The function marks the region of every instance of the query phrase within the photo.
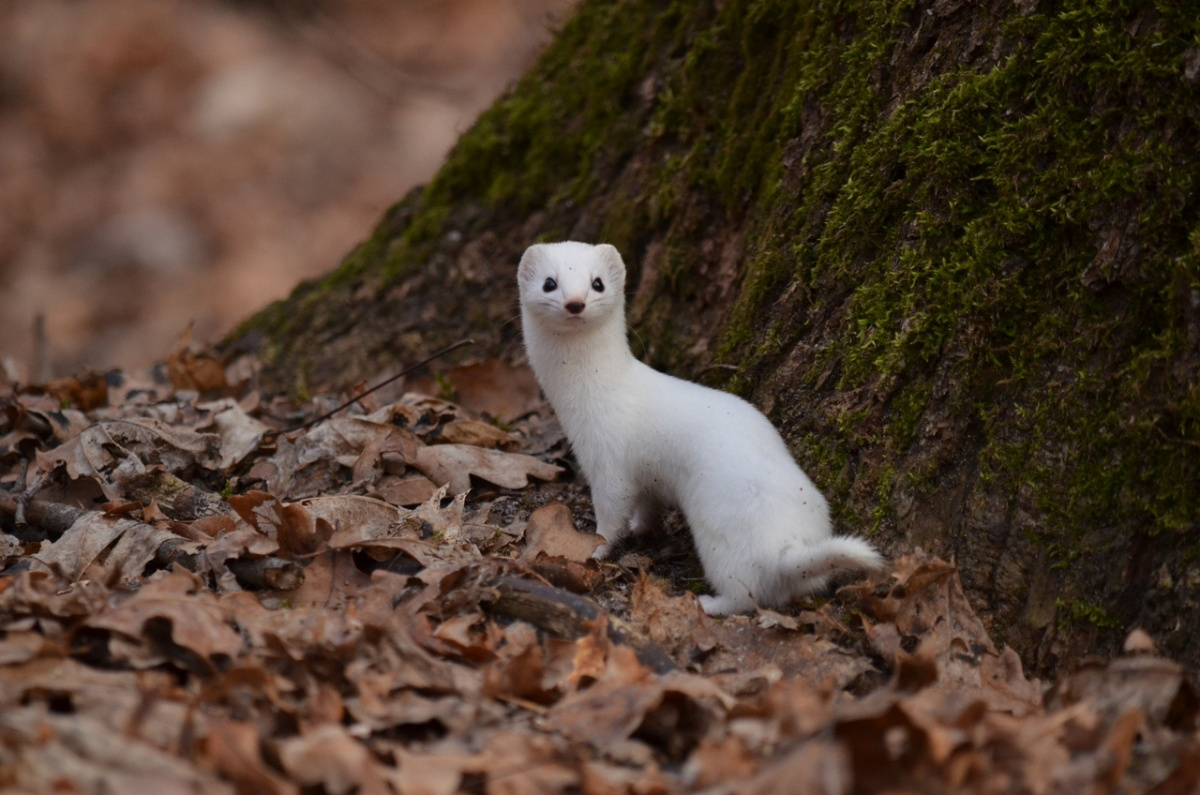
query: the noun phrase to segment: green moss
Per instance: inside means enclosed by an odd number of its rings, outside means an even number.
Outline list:
[[[1056,604],[1060,616],[1071,621],[1088,624],[1101,629],[1114,630],[1119,630],[1123,628],[1123,623],[1111,615],[1102,606],[1078,600],[1066,602],[1060,599]],[[1064,631],[1070,631],[1070,626],[1063,626]]]
[[[1166,6],[1144,16],[1138,36],[1129,34],[1137,6],[1117,3],[1067,3],[1056,13],[1013,18],[1002,31],[1013,54],[990,68],[941,74],[892,110],[881,107],[873,73],[908,31],[904,8],[865,3],[849,45],[822,50],[827,67],[798,81],[782,115],[767,90],[756,102],[779,121],[748,125],[782,138],[797,132],[798,109],[817,102],[835,119],[795,203],[774,211],[766,228],[775,236],[752,254],[738,308],[724,336],[723,354],[769,364],[794,338],[785,321],[764,334],[758,320],[785,280],[820,289],[850,282],[839,340],[824,351],[813,372],[837,366],[842,390],[867,386],[889,398],[882,429],[874,410],[840,413],[835,424],[851,445],[883,445],[892,461],[903,455],[930,395],[930,370],[951,347],[963,354],[952,381],[967,400],[984,406],[986,476],[1034,485],[1054,520],[1053,532],[1074,536],[1082,518],[1101,522],[1150,518],[1150,533],[1193,527],[1200,505],[1195,389],[1175,406],[1138,406],[1137,395],[1153,388],[1181,356],[1186,324],[1160,306],[1179,306],[1196,281],[1195,230],[1195,111],[1181,107],[1180,63],[1196,41],[1196,19]],[[1136,236],[1145,248],[1128,279],[1094,264],[1107,234]],[[1127,304],[1116,308],[1080,281],[1097,266],[1100,279],[1113,279],[1125,289]],[[1134,230],[1105,228],[1123,204],[1134,200],[1142,208]],[[1133,352],[1127,367],[1112,378],[1107,357],[1118,334]],[[1032,456],[1031,443],[1010,444],[1015,435],[1072,458],[1071,467]],[[878,506],[891,469],[884,465],[871,474]],[[790,73],[772,57],[774,74]]]
[[[442,370],[436,370],[433,375],[437,389],[437,397],[448,402],[453,401],[455,397],[455,388],[453,383]]]
[[[916,437],[919,422],[931,398],[933,383],[927,379],[923,379],[895,392],[890,408],[891,416],[887,430],[889,438],[885,441],[889,448],[896,451],[906,451]]]
[[[668,3],[641,2],[612,4],[588,3],[563,29],[538,64],[506,96],[482,114],[462,137],[425,193],[409,227],[391,243],[385,258],[385,278],[392,281],[407,277],[426,258],[442,233],[449,208],[469,203],[514,214],[526,213],[534,208],[584,202],[596,188],[597,172],[611,165],[610,159],[625,157],[639,137],[638,87],[651,68],[650,60],[675,33],[682,16]]]

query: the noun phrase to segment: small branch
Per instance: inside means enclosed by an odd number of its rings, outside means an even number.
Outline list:
[[[587,623],[595,620],[604,610],[592,601],[561,589],[542,585],[518,578],[504,576],[497,579],[496,586],[499,597],[491,606],[493,612],[512,618],[526,621],[556,636],[574,639],[588,634]],[[678,669],[671,657],[619,618],[608,614],[608,638],[615,643],[628,646],[633,649],[639,661],[661,674]]]
[[[234,575],[240,585],[248,590],[293,590],[303,584],[305,577],[303,568],[296,563],[276,558],[227,559],[225,565]]]
[[[38,501],[25,501],[7,492],[0,491],[0,511],[14,517],[18,532],[17,537],[24,541],[53,540],[59,537],[88,511],[63,504]],[[39,532],[31,532],[30,528],[38,528]]]
[[[296,563],[276,558],[229,559],[225,564],[242,587],[248,590],[293,590],[304,582],[305,576],[303,567]],[[18,524],[14,535],[23,542],[56,540],[81,517],[93,512],[61,504],[32,501],[25,505],[29,524]],[[168,568],[175,564],[191,571],[196,571],[203,552],[197,554],[185,551],[184,546],[189,540],[181,537],[166,540],[155,550],[154,565],[158,568]],[[6,492],[0,491],[0,512],[16,517],[22,506],[21,500]]]
[[[176,539],[169,539],[163,542],[155,551],[154,566],[159,569],[167,569],[174,565],[178,565],[190,571],[195,571],[197,566],[199,554],[187,552],[180,548],[189,541],[181,537]]]

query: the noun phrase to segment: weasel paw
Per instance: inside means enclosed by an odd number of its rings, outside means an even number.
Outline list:
[[[732,600],[727,597],[703,595],[698,597],[701,607],[707,615],[714,616],[726,616],[738,611]]]
[[[736,593],[732,595],[704,595],[698,597],[702,608],[707,615],[714,616],[723,616],[753,612],[756,608],[756,602],[749,593]]]
[[[611,551],[612,545],[607,543],[596,547],[592,554],[592,558],[597,559],[606,559]]]

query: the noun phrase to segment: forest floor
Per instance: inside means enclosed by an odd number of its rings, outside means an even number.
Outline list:
[[[566,443],[528,371],[487,360],[382,390],[327,418],[332,396],[299,405],[259,394],[250,358],[226,364],[184,336],[165,366],[0,393],[0,787],[13,792],[548,793],[1193,792],[1200,783],[1200,695],[1191,674],[1155,654],[1151,637],[1135,630],[1121,658],[1089,664],[1054,683],[1029,680],[1016,650],[996,648],[969,606],[953,565],[916,550],[869,577],[789,609],[715,620],[703,615],[692,592],[704,584],[686,535],[676,526],[596,562],[587,490],[572,478]]]

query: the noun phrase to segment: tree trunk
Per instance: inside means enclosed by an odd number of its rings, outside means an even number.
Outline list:
[[[284,390],[343,384],[387,371],[469,333],[480,341],[470,355],[520,356],[514,268],[524,247],[538,239],[606,241],[619,246],[629,265],[634,349],[655,367],[741,393],[776,421],[803,466],[830,497],[839,529],[870,535],[892,553],[919,546],[956,558],[975,608],[990,618],[989,630],[1042,670],[1112,648],[1128,629],[1143,625],[1169,654],[1200,665],[1200,195],[1200,5],[1087,0],[787,3],[783,0],[586,0],[533,70],[465,133],[432,184],[402,200],[336,271],[248,321],[228,345],[258,347],[269,383]]]

